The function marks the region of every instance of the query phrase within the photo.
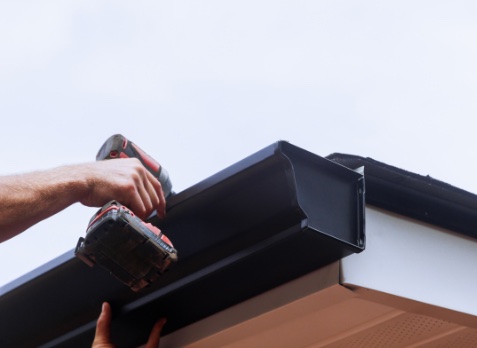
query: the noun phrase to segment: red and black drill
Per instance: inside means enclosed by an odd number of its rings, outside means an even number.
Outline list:
[[[91,218],[86,231],[86,236],[79,239],[75,251],[75,255],[90,266],[99,265],[128,286],[134,291],[138,291],[154,283],[171,265],[177,261],[177,251],[167,237],[156,227],[141,220],[129,209],[116,201],[111,201],[104,206]],[[96,159],[101,160],[117,158],[138,158],[141,162],[160,182],[166,198],[173,194],[172,187],[167,171],[135,144],[119,134],[110,137],[99,150]]]

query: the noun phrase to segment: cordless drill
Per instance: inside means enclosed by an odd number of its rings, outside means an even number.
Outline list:
[[[177,252],[168,238],[156,227],[149,223],[145,223],[128,208],[117,201],[111,201],[106,204],[91,218],[86,231],[86,236],[79,238],[75,251],[75,255],[92,268],[96,263],[128,286],[134,291],[138,291],[154,283],[171,265],[177,261]],[[110,137],[99,150],[96,159],[101,160],[117,158],[137,158],[160,182],[166,198],[173,194],[171,181],[166,170],[136,145],[118,133]]]

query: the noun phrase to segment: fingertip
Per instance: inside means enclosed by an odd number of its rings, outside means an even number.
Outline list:
[[[163,328],[167,321],[167,319],[166,318],[162,318],[158,320],[157,320],[154,325],[155,329],[160,332]]]
[[[159,204],[156,205],[155,210],[157,214],[157,216],[161,219],[165,218],[166,212],[165,202],[160,201]]]
[[[110,318],[111,314],[111,308],[109,303],[107,302],[103,302],[101,308],[100,318],[106,318],[106,320]]]

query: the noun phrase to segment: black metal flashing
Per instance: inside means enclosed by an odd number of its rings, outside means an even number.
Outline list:
[[[364,167],[366,182],[366,203],[381,208],[469,236],[477,239],[477,195],[458,188],[428,176],[423,176],[397,168],[369,158],[346,154],[335,153],[326,157],[335,162],[350,168]]]
[[[115,311],[112,327],[113,340],[121,347],[133,347],[144,343],[153,322],[161,316],[168,317],[164,335],[350,254],[364,250],[364,180],[363,175],[285,142],[278,142],[241,161],[169,199],[167,217],[163,222],[154,217],[149,220],[158,225],[171,239],[179,252],[179,262],[154,286],[141,293],[135,293],[97,267],[91,269],[74,257],[72,250],[42,267],[0,289],[0,347],[89,347],[94,334],[95,323],[102,301],[109,301]]]

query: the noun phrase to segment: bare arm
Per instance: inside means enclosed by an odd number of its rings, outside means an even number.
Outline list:
[[[139,161],[134,159],[117,159],[60,167],[49,170],[25,174],[0,177],[0,243],[20,233],[40,221],[53,215],[74,203],[79,202],[87,206],[99,207],[114,199],[129,207],[135,214],[144,219],[156,209],[160,216],[165,215],[165,199],[159,181],[143,167]]]

